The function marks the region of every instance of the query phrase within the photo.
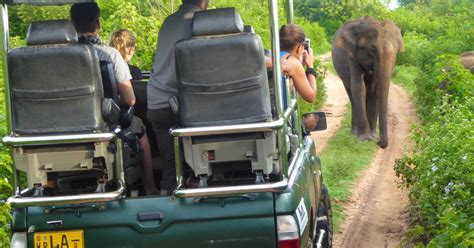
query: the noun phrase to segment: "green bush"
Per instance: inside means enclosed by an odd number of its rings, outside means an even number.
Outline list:
[[[368,0],[348,1],[321,1],[299,0],[295,2],[295,8],[298,13],[311,21],[319,23],[326,30],[327,40],[332,40],[333,35],[339,27],[343,25],[347,21],[369,15],[381,19],[385,19],[388,15],[388,10],[381,2]]]
[[[472,190],[474,186],[474,175],[472,170],[474,149],[474,97],[469,97],[464,105],[457,102],[450,102],[445,97],[442,106],[434,107],[432,112],[433,116],[439,120],[417,128],[413,137],[417,147],[412,156],[407,156],[398,161],[396,168],[397,173],[401,176],[405,184],[411,186],[410,198],[412,205],[412,213],[415,217],[415,228],[411,231],[414,242],[425,241],[431,247],[472,247],[474,243],[474,198]]]
[[[397,162],[395,169],[405,185],[410,187],[411,211],[413,222],[406,242],[429,247],[474,247],[474,199],[472,194],[474,175],[472,170],[474,149],[474,76],[459,64],[459,54],[465,51],[474,50],[474,18],[471,12],[473,4],[463,1],[455,5],[448,2],[433,1],[430,5],[414,4],[396,11],[390,15],[402,29],[406,51],[399,58],[395,76],[396,81],[413,81],[418,116],[423,122],[413,131],[413,139],[416,145],[415,149]]]
[[[459,62],[459,57],[456,55],[443,55],[438,57],[433,65],[418,77],[415,81],[417,88],[415,93],[418,113],[420,118],[425,121],[436,121],[436,117],[432,115],[432,108],[435,106],[440,106],[444,98],[445,98],[452,102],[456,100],[459,104],[463,104],[468,97],[473,96],[474,78],[472,74],[467,70],[465,70]]]
[[[124,2],[116,6],[111,5],[111,3],[105,4],[108,1],[103,1],[105,6],[100,5],[102,8],[110,11],[112,7],[117,10],[109,15],[103,16],[102,25],[102,36],[107,42],[113,31],[120,29],[128,29],[133,31],[136,35],[136,53],[131,62],[146,71],[151,70],[155,53],[156,45],[158,37],[158,32],[164,19],[154,18],[150,16],[145,16],[140,13],[136,5],[129,2]]]
[[[406,155],[398,161],[395,169],[405,185],[411,187],[410,199],[415,222],[410,232],[411,242],[418,242],[427,243],[429,247],[471,247],[474,243],[474,199],[472,190],[474,186],[474,175],[472,170],[474,149],[474,95],[472,90],[474,86],[474,76],[460,65],[457,56],[449,55],[443,55],[438,58],[431,71],[418,78],[416,96],[419,114],[424,124],[417,127],[412,136],[416,146],[412,155]]]
[[[402,65],[410,65],[414,66],[421,67],[432,59],[431,45],[428,39],[425,34],[420,34],[414,31],[404,32],[403,37],[405,51],[397,56],[397,64]]]
[[[402,86],[413,96],[416,90],[416,86],[415,81],[419,76],[421,74],[421,70],[418,67],[410,65],[399,65],[395,67],[393,75],[393,80],[398,84]]]

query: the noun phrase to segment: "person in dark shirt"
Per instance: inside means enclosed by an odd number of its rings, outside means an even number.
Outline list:
[[[166,18],[160,29],[158,42],[152,70],[147,88],[147,95],[148,105],[147,118],[151,123],[157,138],[158,147],[163,160],[163,173],[161,183],[161,195],[171,194],[177,186],[175,164],[174,143],[173,138],[169,133],[169,129],[179,125],[169,105],[169,98],[178,94],[178,89],[177,76],[175,64],[175,53],[176,43],[181,40],[192,38],[192,21],[195,12],[207,9],[210,0],[182,0],[182,4],[176,12]]]

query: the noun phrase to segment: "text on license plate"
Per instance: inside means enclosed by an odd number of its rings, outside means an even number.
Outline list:
[[[45,232],[34,233],[34,248],[84,248],[83,240],[84,242],[83,235],[83,230],[73,230],[69,231]]]

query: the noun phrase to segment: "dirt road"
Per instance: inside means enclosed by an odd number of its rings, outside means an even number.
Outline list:
[[[334,136],[337,131],[341,128],[343,119],[347,106],[349,100],[343,85],[338,76],[328,72],[325,82],[327,91],[327,98],[326,103],[323,107],[321,111],[326,112],[327,122],[327,129],[323,131],[315,132],[312,133],[312,136],[316,143],[316,149],[318,154],[323,150],[330,139]]]
[[[335,235],[334,247],[396,247],[403,237],[408,225],[408,215],[406,207],[408,203],[407,193],[397,187],[395,174],[393,168],[396,159],[402,156],[404,148],[408,141],[411,126],[415,121],[415,115],[414,108],[406,92],[397,85],[391,84],[389,99],[389,146],[385,149],[379,149],[371,165],[362,175],[357,182],[355,187],[352,191],[349,203],[345,208],[347,217],[341,229],[341,233]]]
[[[393,168],[395,160],[403,155],[403,150],[408,141],[411,125],[416,121],[414,108],[406,92],[397,85],[391,84],[389,99],[389,146],[385,149],[378,149],[371,165],[360,176],[351,192],[349,203],[345,206],[346,218],[339,233],[335,233],[334,247],[396,247],[403,237],[408,224],[408,215],[406,209],[408,202],[407,193],[397,188],[396,179]],[[328,101],[324,109],[328,114],[328,123],[329,129],[325,132],[312,134],[317,139],[318,151],[322,150],[328,141],[340,127],[347,102],[347,97],[341,82],[336,76],[329,74],[326,84],[328,91]]]

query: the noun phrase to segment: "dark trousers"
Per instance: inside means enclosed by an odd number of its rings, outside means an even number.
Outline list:
[[[177,185],[176,179],[175,156],[173,135],[172,137],[169,133],[170,128],[175,127],[179,124],[170,108],[166,108],[164,109],[151,109],[147,110],[147,117],[148,121],[152,124],[153,130],[155,134],[157,145],[160,152],[160,155],[163,167],[162,173],[162,177],[160,185],[160,190],[166,190],[168,194],[171,194]]]

